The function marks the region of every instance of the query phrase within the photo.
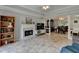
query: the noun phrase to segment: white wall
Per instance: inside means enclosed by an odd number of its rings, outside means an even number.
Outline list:
[[[69,21],[68,25],[69,24],[68,28],[69,26],[68,33],[68,38],[71,39],[72,39],[72,34],[70,32],[72,31],[74,33],[78,33],[79,32],[79,16],[74,15],[70,15],[69,17],[68,15],[68,23]],[[78,23],[74,23],[74,20],[77,20],[78,22]]]
[[[79,32],[79,16],[73,15],[75,16],[71,16],[71,21],[70,19],[71,23],[70,21],[70,26],[73,30],[73,32],[78,33]],[[77,19],[78,23],[74,23],[75,19],[76,21]]]

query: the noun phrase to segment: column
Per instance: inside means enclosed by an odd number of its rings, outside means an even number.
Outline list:
[[[50,18],[49,20],[49,36],[51,33],[51,29],[50,22]]]
[[[68,20],[68,39],[71,39],[72,40],[71,28],[71,24],[70,26],[71,22],[71,17],[69,16],[67,16]]]

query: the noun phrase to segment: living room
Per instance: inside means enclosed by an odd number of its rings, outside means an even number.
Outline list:
[[[12,35],[11,34],[7,35],[7,34],[3,33],[6,31],[1,29],[0,34],[0,43],[1,47],[0,48],[0,52],[5,53],[5,52],[8,53],[19,53],[17,52],[22,53],[50,53],[48,52],[53,53],[57,53],[61,52],[61,49],[63,53],[66,48],[65,47],[63,51],[63,47],[67,46],[71,46],[72,44],[72,43],[76,42],[74,43],[79,43],[78,34],[79,36],[79,18],[78,11],[79,13],[78,9],[79,11],[78,7],[79,7],[78,5],[73,6],[75,5],[43,5],[45,6],[37,5],[29,5],[31,6],[27,5],[1,5],[0,8],[0,16],[1,14],[0,23],[0,28],[4,28],[5,27],[10,28],[14,28],[13,34],[12,34],[14,36],[11,36],[13,40],[12,41],[8,43],[9,40],[7,39],[10,39],[5,37]],[[14,17],[14,21],[9,21],[8,19],[7,17],[11,18]],[[7,25],[6,24],[6,22],[7,21],[11,22]],[[75,37],[77,37],[74,41],[74,39],[73,35],[75,35]],[[68,49],[69,50],[65,52],[65,53],[69,51],[70,52],[71,48],[70,50]],[[11,25],[11,23],[14,25],[10,26],[8,25]],[[6,21],[5,20],[2,18],[6,18],[6,20]],[[10,31],[9,28],[8,31]],[[72,48],[73,50],[75,49],[73,48]],[[1,24],[4,23],[3,25]],[[75,51],[78,52],[79,52],[79,51]],[[71,52],[73,52],[72,50]]]

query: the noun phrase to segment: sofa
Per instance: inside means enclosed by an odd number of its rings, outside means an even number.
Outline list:
[[[74,43],[70,46],[66,46],[62,48],[60,52],[63,53],[79,53],[79,44],[78,43]]]

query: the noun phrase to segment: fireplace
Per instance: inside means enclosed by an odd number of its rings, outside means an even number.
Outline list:
[[[28,30],[24,31],[24,36],[28,36],[33,35],[33,30]]]
[[[35,37],[35,25],[33,24],[22,24],[21,31],[21,39],[24,39],[22,40],[26,39],[30,39],[34,37]]]

